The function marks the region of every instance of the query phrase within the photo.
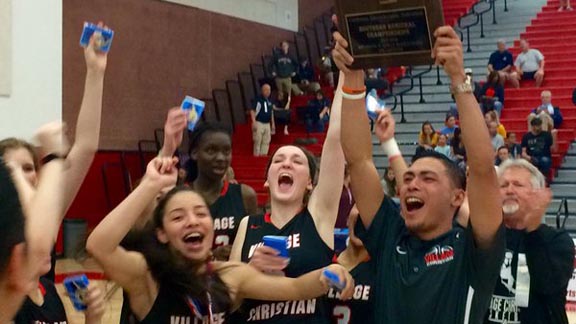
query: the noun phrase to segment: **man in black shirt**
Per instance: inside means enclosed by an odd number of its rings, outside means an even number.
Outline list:
[[[519,88],[519,82],[518,78],[517,73],[513,71],[513,58],[512,54],[508,51],[506,47],[506,43],[504,39],[500,39],[497,43],[497,51],[493,52],[490,56],[488,64],[488,72],[497,71],[500,77],[500,81],[503,86],[505,85],[506,81],[510,81],[514,88]]]
[[[557,136],[557,130],[553,130],[550,132],[542,130],[542,120],[539,118],[535,118],[530,122],[531,126],[531,131],[527,133],[523,136],[521,145],[522,147],[522,157],[530,162],[538,168],[540,172],[548,178],[550,169],[552,164],[551,155],[551,150],[556,150],[557,142],[556,138]]]
[[[436,42],[433,52],[436,63],[443,66],[452,83],[452,89],[459,112],[463,141],[468,153],[469,176],[468,197],[470,210],[469,225],[463,228],[452,220],[465,199],[466,177],[450,160],[434,153],[415,159],[411,167],[399,175],[401,215],[389,197],[385,197],[378,180],[378,174],[372,159],[372,144],[364,100],[359,100],[356,94],[364,88],[363,71],[348,69],[353,60],[346,50],[347,43],[340,34],[334,33],[337,44],[333,52],[334,61],[345,74],[342,115],[342,144],[351,175],[351,186],[362,220],[357,229],[357,234],[363,241],[375,265],[376,275],[374,282],[374,323],[418,324],[481,323],[488,306],[503,258],[505,243],[498,184],[493,162],[494,155],[487,128],[464,72],[461,41],[452,28],[445,26],[435,31]],[[403,162],[397,144],[391,139],[382,143],[394,170],[402,169]],[[377,122],[390,125],[391,114],[380,113]]]
[[[551,199],[551,190],[545,187],[544,177],[535,167],[525,160],[506,160],[498,169],[500,187],[507,241],[505,258],[486,318],[484,323],[561,324],[568,323],[565,308],[568,283],[572,276],[574,259],[574,244],[567,231],[554,229],[541,223]]]

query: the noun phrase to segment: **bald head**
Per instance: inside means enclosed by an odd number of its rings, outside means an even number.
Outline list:
[[[271,92],[271,88],[270,85],[266,84],[264,84],[263,86],[262,84],[261,90],[262,96],[266,98],[270,97]]]

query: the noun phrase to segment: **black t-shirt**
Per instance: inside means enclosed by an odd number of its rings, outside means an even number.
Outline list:
[[[340,300],[338,292],[331,287],[328,293],[328,297],[332,308],[332,324],[368,324],[374,322],[373,296],[372,292],[375,274],[374,264],[370,261],[366,261],[361,263],[351,270],[350,273],[354,280],[355,286],[354,293],[352,299],[345,301]]]
[[[334,251],[327,246],[318,233],[312,217],[307,209],[297,215],[282,228],[278,229],[272,224],[269,214],[264,215],[250,216],[244,243],[242,249],[242,262],[248,262],[256,247],[263,244],[261,239],[266,235],[288,236],[290,241],[289,248],[290,262],[284,272],[287,277],[296,277],[331,264],[334,257]],[[237,323],[293,323],[326,324],[330,323],[330,311],[327,297],[321,297],[308,300],[290,301],[269,301],[245,300],[237,314],[239,319]]]
[[[531,131],[527,133],[523,136],[521,144],[522,148],[527,148],[527,154],[532,157],[551,157],[551,151],[550,149],[553,144],[553,139],[551,133],[546,131],[542,131],[538,135],[534,135]]]
[[[513,64],[513,59],[512,54],[508,51],[507,50],[503,52],[496,51],[491,54],[488,64],[491,64],[493,68],[495,71],[499,71],[507,67],[508,66]]]
[[[144,324],[172,324],[176,323],[189,324],[200,324],[209,323],[208,309],[207,305],[201,305],[198,308],[198,313],[197,317],[186,301],[185,297],[177,295],[170,289],[161,285],[155,301],[150,311],[143,320],[138,323]],[[214,302],[212,324],[221,324],[226,322],[227,312],[217,301]]]
[[[506,229],[506,239],[507,243],[505,257],[485,321],[486,324],[497,323],[548,324],[568,324],[565,310],[567,286],[573,272],[574,252],[574,243],[567,232],[556,230],[542,224],[539,229],[531,233],[510,229]],[[518,280],[518,264],[519,256],[527,262],[529,275],[529,300],[528,307],[521,307],[516,305],[516,292]]]
[[[237,228],[244,216],[246,216],[246,212],[242,195],[240,184],[232,184],[227,181],[225,181],[220,195],[216,201],[212,204],[209,207],[214,223],[214,242],[213,247],[227,245],[231,245],[234,241],[237,232]]]
[[[399,212],[390,198],[385,197],[369,229],[365,229],[361,221],[357,223],[356,234],[361,238],[373,260],[376,273],[373,292],[374,296],[375,323],[445,324],[458,323],[482,323],[488,305],[503,257],[505,244],[504,227],[500,228],[490,249],[482,250],[475,246],[471,227],[465,228],[456,225],[448,232],[430,241],[421,241],[409,233]]]
[[[66,324],[67,322],[66,312],[53,282],[46,279],[40,278],[39,287],[44,297],[44,303],[40,306],[36,305],[31,299],[27,297],[22,307],[17,314],[14,320],[14,324]]]

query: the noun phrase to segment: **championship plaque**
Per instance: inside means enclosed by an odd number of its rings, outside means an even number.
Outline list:
[[[336,0],[340,33],[349,41],[348,51],[354,58],[353,68],[372,68],[390,66],[415,65],[423,65],[432,64],[431,52],[435,41],[433,34],[436,29],[444,24],[444,20],[441,0]]]

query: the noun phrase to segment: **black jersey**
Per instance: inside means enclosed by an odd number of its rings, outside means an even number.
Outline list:
[[[53,248],[51,252],[51,267],[48,273],[45,274],[41,277],[48,280],[52,282],[55,282],[55,274],[56,256],[55,249]]]
[[[208,312],[208,308],[205,304],[195,309],[186,301],[185,296],[180,296],[172,292],[170,288],[164,286],[160,286],[156,299],[150,311],[140,323],[144,324],[220,324],[225,323],[226,315],[226,311],[215,301],[212,317],[212,321],[209,320]]]
[[[373,299],[371,291],[374,280],[375,272],[371,261],[366,261],[359,264],[349,272],[355,281],[354,293],[352,299],[345,301],[339,299],[339,294],[334,288],[330,288],[328,295],[332,311],[332,323],[337,324],[369,324],[374,322]]]
[[[318,233],[312,217],[306,208],[297,215],[281,229],[276,228],[272,223],[269,214],[249,217],[245,239],[242,249],[242,262],[248,262],[254,251],[262,242],[263,236],[270,235],[287,236],[289,240],[289,248],[290,262],[284,272],[287,277],[296,277],[309,272],[329,265],[334,257],[334,251],[327,246]],[[237,323],[286,323],[305,322],[310,324],[323,323],[330,323],[330,311],[327,297],[320,297],[308,300],[292,301],[268,301],[246,300],[241,307],[237,315],[240,319]]]
[[[541,324],[548,323],[561,324],[568,323],[565,307],[566,303],[567,285],[572,276],[574,263],[574,244],[568,233],[562,230],[557,230],[542,224],[537,230],[529,233],[517,230],[507,229],[506,234],[507,250],[485,320],[485,323],[532,324]]]
[[[503,225],[499,229],[490,248],[484,249],[477,247],[474,240],[471,224],[466,229],[456,225],[450,230],[436,238],[425,241],[419,239],[409,232],[401,215],[390,198],[385,197],[369,228],[365,229],[362,222],[356,222],[355,234],[361,239],[373,260],[376,273],[373,288],[375,323],[446,324],[481,323],[486,312],[504,255],[505,243],[505,233]]]
[[[22,307],[17,314],[14,320],[14,324],[67,324],[66,313],[64,307],[55,287],[54,283],[46,279],[40,278],[39,287],[44,297],[44,303],[40,306],[36,305],[29,297],[27,297]]]
[[[209,207],[214,223],[214,242],[213,247],[227,245],[231,245],[235,238],[239,224],[243,217],[246,216],[246,212],[243,200],[240,184],[232,184],[227,181],[224,181],[222,190],[217,200],[212,204]]]

